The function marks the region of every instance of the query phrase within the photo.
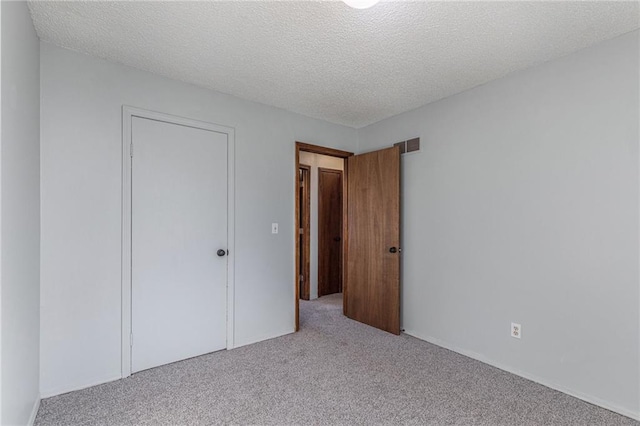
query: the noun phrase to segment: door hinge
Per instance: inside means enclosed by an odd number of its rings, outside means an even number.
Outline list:
[[[132,348],[133,344],[133,336],[131,332],[130,337],[130,345]]]
[[[130,147],[130,157],[133,157],[133,145],[131,142]]]
[[[299,275],[299,280],[300,282],[304,282],[304,275]]]

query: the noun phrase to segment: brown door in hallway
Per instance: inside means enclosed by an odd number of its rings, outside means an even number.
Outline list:
[[[343,172],[338,170],[319,168],[318,173],[318,296],[342,292],[342,242],[343,220]]]
[[[299,263],[298,267],[299,275],[299,294],[301,299],[310,300],[310,166],[304,165],[299,165],[299,197],[299,217],[297,223],[299,224],[298,235]]]
[[[400,152],[398,146],[347,158],[348,177],[347,202],[348,229],[346,269],[347,290],[344,295],[345,315],[352,319],[395,334],[400,334],[400,157]]]

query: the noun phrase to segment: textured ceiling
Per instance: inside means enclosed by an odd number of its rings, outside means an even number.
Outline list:
[[[43,41],[233,95],[336,123],[360,127],[454,94],[510,73],[571,52],[640,27],[639,2],[383,2],[368,10],[355,10],[338,1],[320,1],[142,2],[56,2],[29,3],[37,33]]]

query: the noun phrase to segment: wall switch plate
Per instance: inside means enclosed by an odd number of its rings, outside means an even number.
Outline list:
[[[278,234],[278,223],[272,223],[272,234]]]
[[[515,323],[511,323],[511,337],[517,338],[520,339],[522,335],[522,328],[520,324]]]

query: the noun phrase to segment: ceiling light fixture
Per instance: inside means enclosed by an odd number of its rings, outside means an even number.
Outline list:
[[[345,3],[351,7],[357,9],[364,9],[369,8],[373,6],[380,1],[378,0],[341,0]]]

